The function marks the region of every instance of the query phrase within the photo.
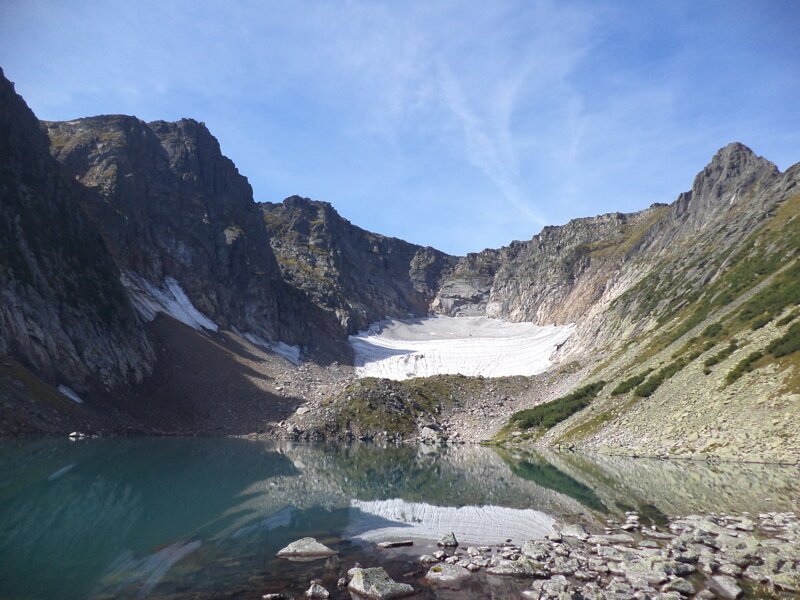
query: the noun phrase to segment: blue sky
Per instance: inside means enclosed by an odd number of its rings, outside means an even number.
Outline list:
[[[58,120],[105,113],[133,114],[145,120],[191,117],[204,121],[253,187],[257,201],[278,201],[293,193],[331,202],[341,214],[362,227],[459,254],[529,238],[545,225],[605,212],[639,210],[654,202],[671,202],[719,148],[732,141],[743,142],[784,169],[800,159],[800,3],[793,0],[621,2],[520,1],[262,2],[1,0],[0,5],[0,65],[40,118]]]

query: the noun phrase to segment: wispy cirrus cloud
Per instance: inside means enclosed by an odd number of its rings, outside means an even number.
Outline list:
[[[435,3],[345,0],[334,3],[319,0],[297,3],[248,1],[224,4],[210,0],[71,2],[52,0],[7,0],[0,4],[0,64],[41,118],[60,119],[100,113],[132,113],[146,119],[192,117],[205,121],[243,173],[250,178],[259,200],[278,200],[295,192],[331,201],[347,218],[364,227],[460,253],[531,237],[544,224],[615,210],[637,210],[654,201],[671,201],[719,147],[733,140],[743,141],[784,168],[797,160],[800,120],[793,102],[800,94],[800,40],[792,27],[800,13],[791,2],[768,0],[756,6],[744,0],[612,4],[547,0],[502,0],[490,3],[440,0]]]

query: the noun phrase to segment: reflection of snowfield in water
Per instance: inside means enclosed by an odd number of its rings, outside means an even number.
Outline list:
[[[424,503],[411,503],[398,499],[378,501],[351,501],[351,507],[357,509],[343,537],[355,537],[369,541],[381,541],[394,538],[435,540],[453,531],[460,544],[497,544],[510,537],[519,543],[532,539],[540,539],[553,532],[554,519],[542,512],[530,509],[517,509],[495,506],[440,507]]]
[[[445,317],[440,316],[407,321],[389,320],[373,324],[370,329],[348,339],[355,352],[356,373],[360,377],[379,377],[398,380],[442,374],[459,374],[471,376],[497,377],[519,375],[533,375],[542,372],[551,366],[550,355],[573,333],[574,325],[539,327],[530,323],[512,323],[485,317]]]

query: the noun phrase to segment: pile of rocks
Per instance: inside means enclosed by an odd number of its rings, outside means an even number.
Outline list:
[[[430,584],[457,587],[467,582],[473,573],[484,569],[488,576],[529,578],[535,580],[522,596],[535,599],[568,598],[633,600],[643,598],[679,600],[686,597],[735,599],[742,596],[745,588],[793,595],[800,592],[800,523],[794,513],[767,513],[754,518],[749,515],[735,517],[723,515],[693,516],[673,520],[666,528],[642,527],[638,515],[629,513],[624,522],[610,520],[604,534],[592,534],[581,525],[571,525],[545,539],[526,542],[522,547],[509,543],[497,546],[468,547],[465,551],[439,552],[419,557],[420,563],[431,566],[426,577]]]
[[[591,533],[583,525],[569,525],[543,539],[529,541],[520,546],[508,541],[498,545],[470,546],[462,550],[452,532],[439,540],[440,550],[418,557],[427,572],[420,584],[437,588],[475,590],[476,576],[526,579],[521,597],[539,600],[611,600],[735,599],[748,595],[752,597],[800,597],[800,520],[794,512],[734,516],[721,514],[693,515],[673,519],[661,527],[642,525],[639,515],[631,512],[623,520],[609,519],[603,533]],[[339,581],[338,586],[359,596],[381,600],[403,597],[414,593],[414,586],[396,582],[380,567],[366,569],[356,564]],[[307,537],[287,547],[278,556],[297,557],[305,553],[319,557],[335,552]],[[313,581],[306,597],[327,598],[327,590]],[[402,542],[384,547],[407,546],[411,542]]]

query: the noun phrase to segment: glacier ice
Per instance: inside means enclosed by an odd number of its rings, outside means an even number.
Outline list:
[[[460,374],[470,376],[496,377],[520,375],[528,376],[543,372],[551,365],[550,357],[560,344],[564,343],[573,332],[575,326],[538,326],[531,323],[513,323],[485,317],[454,317],[437,316],[411,320],[386,320],[372,325],[369,329],[349,338],[355,354],[356,374],[361,377],[378,377],[399,380],[443,374]]]

